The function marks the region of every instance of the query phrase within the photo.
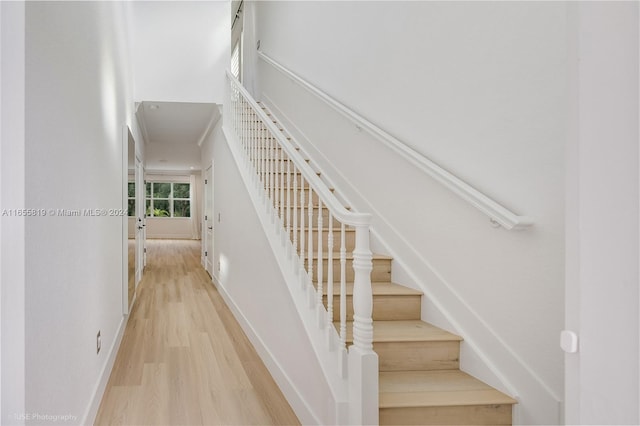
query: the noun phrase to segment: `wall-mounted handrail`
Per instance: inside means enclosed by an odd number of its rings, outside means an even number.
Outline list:
[[[360,129],[365,130],[395,152],[399,154],[414,165],[489,217],[492,223],[498,224],[508,230],[522,229],[531,226],[533,222],[532,218],[518,215],[511,211],[438,165],[422,154],[380,128],[346,106],[311,84],[277,62],[259,49],[258,57],[313,94],[337,111],[352,121]]]

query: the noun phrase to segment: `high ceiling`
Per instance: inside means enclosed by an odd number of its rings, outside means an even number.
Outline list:
[[[146,171],[184,171],[201,169],[201,160],[200,145],[209,131],[216,124],[220,117],[220,110],[219,105],[212,103],[160,102],[144,101],[139,106],[136,114],[146,142],[145,149]]]

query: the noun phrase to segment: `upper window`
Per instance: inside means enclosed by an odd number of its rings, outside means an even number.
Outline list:
[[[240,41],[238,41],[235,45],[235,46],[232,52],[231,59],[231,71],[235,78],[239,80],[240,80]]]
[[[154,182],[147,182],[146,187],[146,210],[147,216],[154,217],[191,217],[190,206],[190,183]]]
[[[129,180],[128,185],[128,216],[136,216],[135,207],[136,207],[135,198],[135,182]]]

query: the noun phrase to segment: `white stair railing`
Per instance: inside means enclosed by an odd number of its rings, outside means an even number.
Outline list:
[[[348,423],[353,424],[378,424],[378,356],[373,350],[372,289],[371,285],[372,255],[369,242],[370,215],[352,212],[343,206],[274,122],[231,73],[227,71],[229,90],[224,120],[229,122],[237,137],[238,149],[245,167],[251,175],[252,183],[261,195],[267,213],[278,234],[298,277],[301,290],[309,293],[309,309],[317,311],[317,326],[326,333],[326,352],[339,357],[335,374],[345,380],[348,390]],[[352,328],[353,344],[348,347],[347,294],[347,278],[353,276],[353,324]],[[339,322],[334,327],[334,299],[338,295]],[[352,249],[348,246],[347,234],[355,234],[355,243]],[[352,274],[348,266],[349,254],[352,262]]]

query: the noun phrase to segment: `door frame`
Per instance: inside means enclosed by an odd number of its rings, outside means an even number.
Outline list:
[[[213,176],[213,161],[205,170],[203,178],[203,190],[204,194],[203,201],[204,206],[202,215],[203,231],[203,240],[201,258],[201,262],[205,270],[213,279],[214,273],[214,264],[213,260],[214,254],[214,235],[213,222],[214,211]],[[209,235],[209,227],[211,227],[211,235]],[[210,205],[210,212],[208,210]]]
[[[145,184],[146,185],[144,177],[145,173],[144,167],[141,161],[136,154],[135,162],[136,196],[136,226],[141,226],[141,229],[136,228],[136,245],[135,249],[136,253],[135,260],[135,289],[137,290],[139,284],[142,279],[144,272],[144,268],[146,265],[146,204],[145,196],[146,192]]]

